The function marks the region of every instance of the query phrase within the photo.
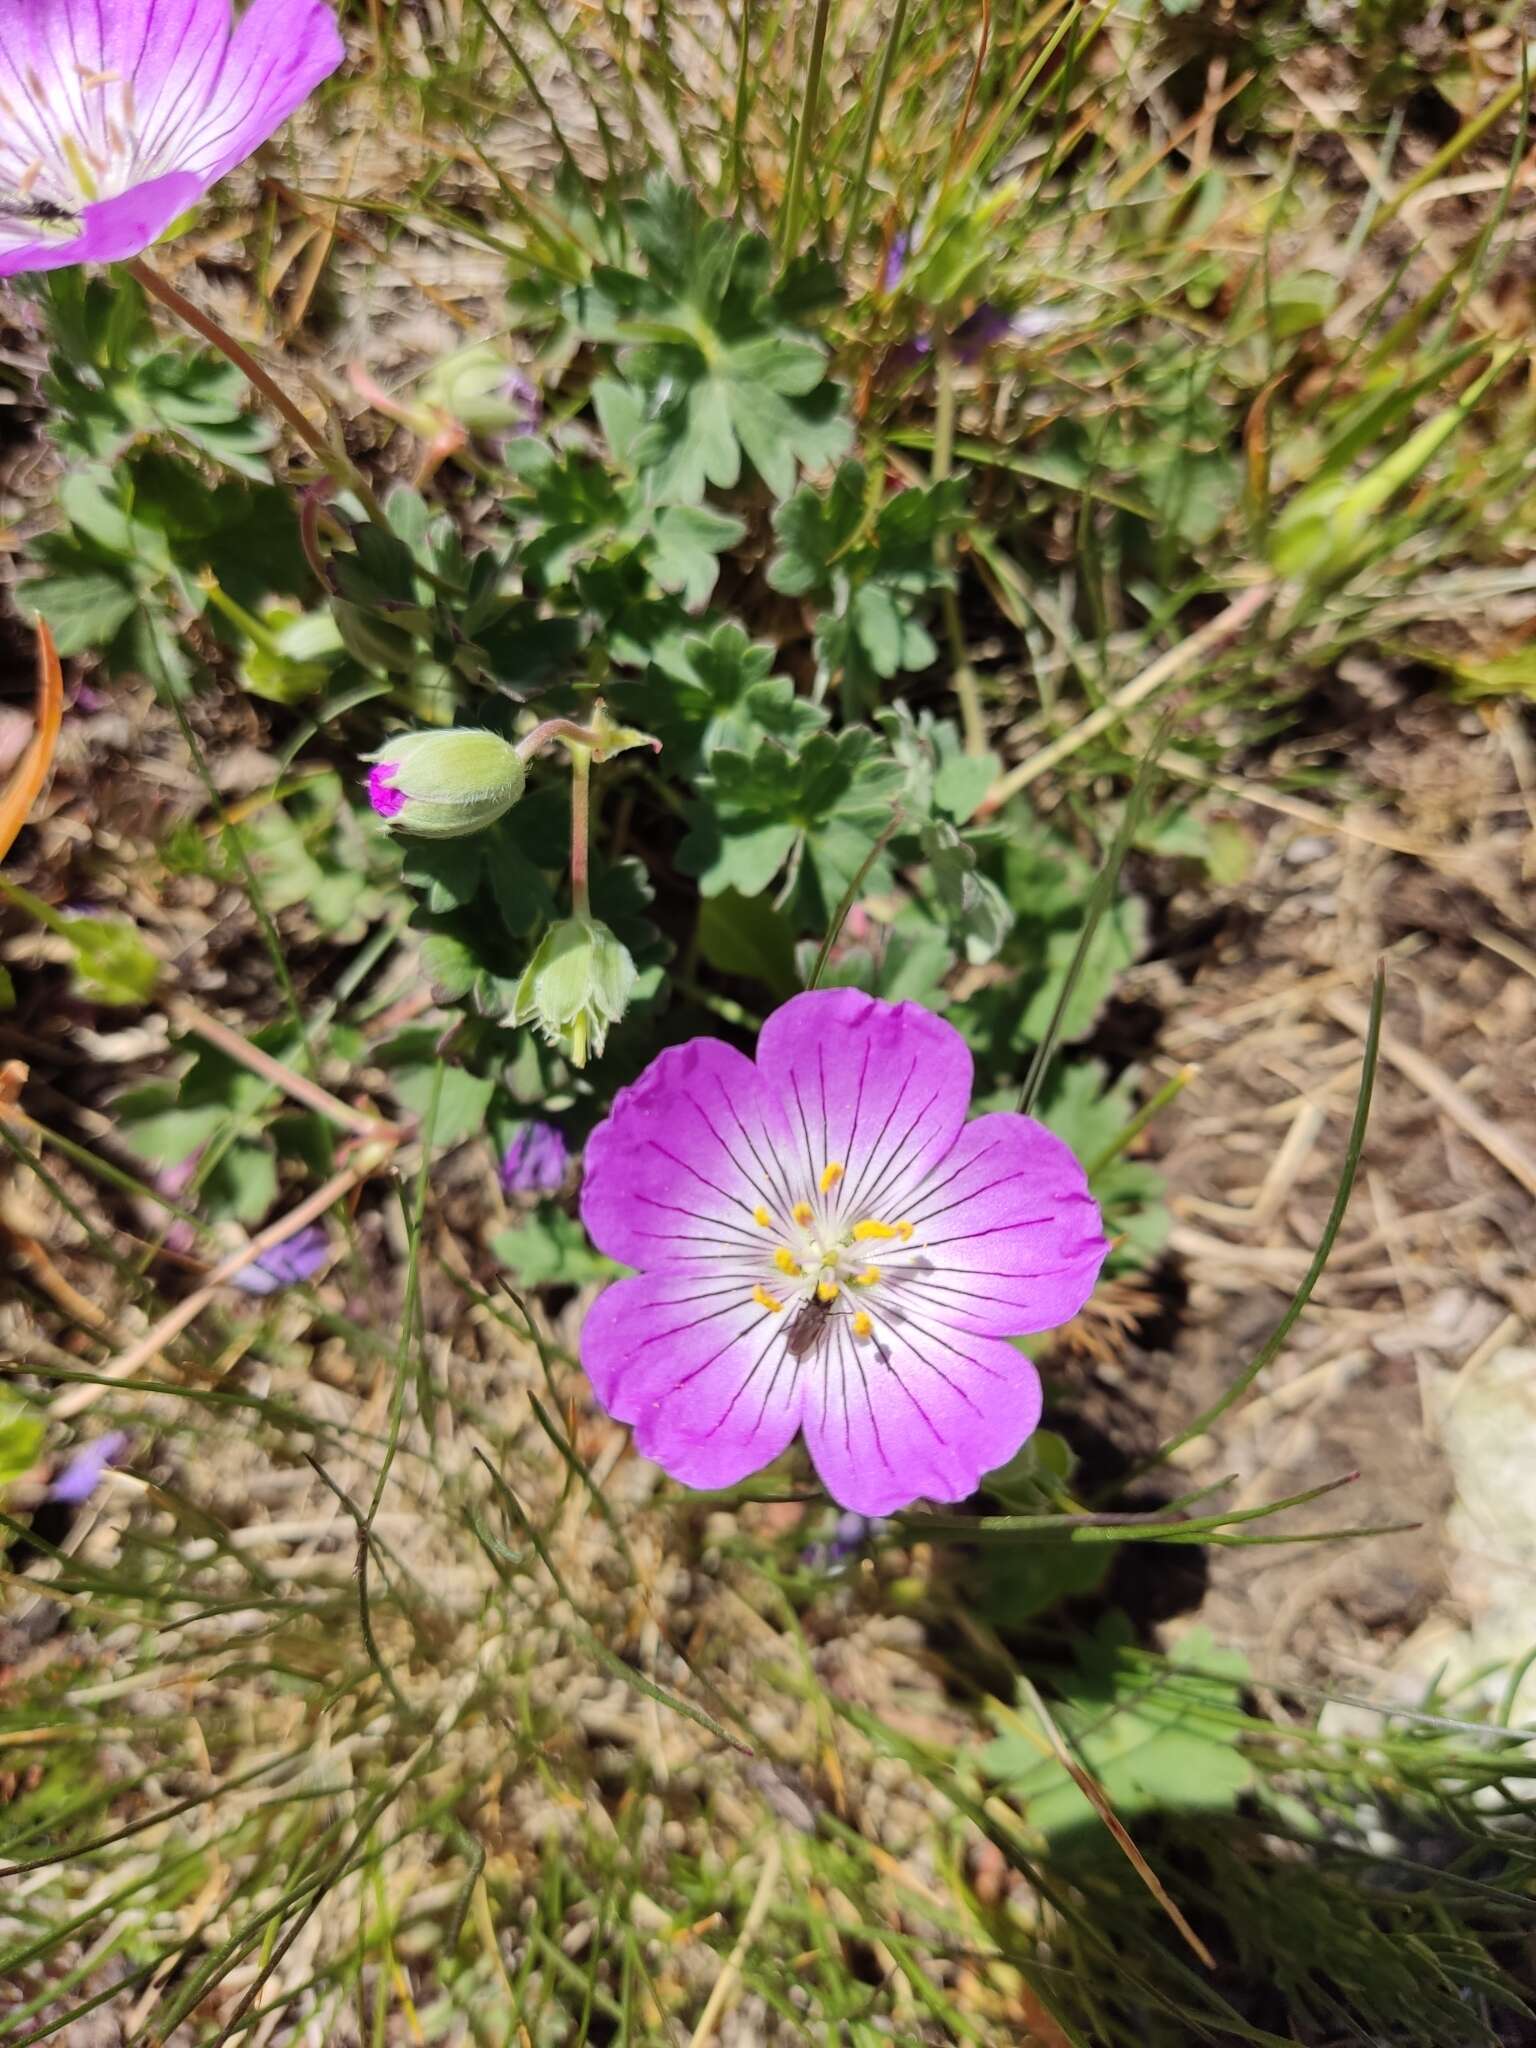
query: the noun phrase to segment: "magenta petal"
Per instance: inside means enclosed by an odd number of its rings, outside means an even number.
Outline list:
[[[956,1029],[916,1003],[885,1003],[850,988],[797,995],[768,1018],[760,1037],[757,1059],[765,1090],[780,1115],[795,1173],[814,1192],[828,1164],[844,1169],[834,1197],[843,1215],[895,1217],[928,1172],[953,1146],[969,1106],[974,1064]]]
[[[767,1134],[757,1073],[750,1060],[718,1040],[700,1039],[664,1051],[632,1085],[618,1092],[608,1118],[593,1133],[587,1144],[580,1213],[597,1249],[626,1265],[655,1271],[765,1260],[774,1241],[753,1218],[757,1207],[785,1213],[793,1203]],[[756,1271],[741,1290],[749,1294]]]
[[[322,0],[254,0],[237,25],[215,91],[192,120],[182,125],[174,146],[180,159],[212,184],[269,138],[344,59],[345,49],[332,8]]]
[[[117,261],[140,253],[215,181],[268,138],[345,55],[334,14],[323,0],[255,0],[236,25],[229,0],[0,0],[0,191],[15,200],[0,221],[0,275],[77,263]]]
[[[181,172],[174,172],[139,185],[117,197],[87,204],[81,211],[81,231],[73,240],[32,240],[0,251],[0,276],[64,267],[78,263],[126,260],[148,249],[173,220],[200,199],[206,187],[200,179]]]
[[[870,1338],[854,1339],[847,1324],[838,1325],[815,1384],[807,1382],[803,1424],[808,1449],[827,1491],[843,1507],[870,1517],[889,1514],[921,1498],[943,1502],[961,1501],[976,1489],[982,1476],[1012,1458],[1038,1424],[1042,1402],[1038,1373],[1022,1352],[996,1338],[947,1331],[919,1310],[901,1320],[880,1312]]]
[[[370,771],[367,787],[370,804],[375,813],[387,820],[397,816],[404,807],[407,800],[405,793],[393,786],[393,779],[398,771],[399,763],[385,761],[376,764]]]
[[[966,1125],[953,1149],[914,1196],[906,1211],[914,1236],[890,1264],[959,1326],[1004,1337],[1052,1329],[1073,1317],[1089,1297],[1109,1247],[1083,1169],[1064,1142],[1030,1118],[1005,1112],[983,1116]]]
[[[652,1273],[612,1284],[588,1312],[581,1338],[581,1360],[602,1403],[616,1419],[633,1424],[637,1448],[677,1480],[694,1487],[727,1486],[762,1468],[787,1447],[801,1421],[801,1370],[786,1354],[787,1314],[767,1312],[751,1298],[750,1283],[724,1280],[713,1274]]]

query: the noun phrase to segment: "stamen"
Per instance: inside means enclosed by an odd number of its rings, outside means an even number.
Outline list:
[[[122,74],[114,70],[102,71],[93,71],[81,66],[76,66],[83,85],[87,90],[97,88],[109,82],[116,82]]]
[[[772,1225],[772,1219],[770,1213],[764,1205],[758,1205],[753,1212],[753,1220],[760,1227],[769,1229]]]
[[[871,1317],[865,1310],[858,1310],[852,1318],[852,1325],[853,1333],[856,1338],[866,1338],[871,1335],[873,1326]]]
[[[84,157],[76,140],[72,137],[67,136],[62,139],[63,152],[84,195],[88,200],[95,201],[99,196],[96,180]]]
[[[886,1240],[892,1239],[900,1235],[900,1227],[888,1225],[876,1220],[871,1219],[858,1222],[854,1225],[852,1234],[855,1241]]]
[[[807,1225],[813,1220],[814,1212],[810,1204],[803,1202],[795,1204],[791,1212],[792,1220],[797,1224],[803,1226]]]
[[[17,181],[17,193],[23,197],[29,196],[44,166],[42,157],[33,160]]]
[[[910,1240],[913,1234],[914,1227],[910,1221],[902,1219],[894,1226],[896,1235],[905,1243]]]
[[[841,1291],[839,1284],[835,1280],[827,1279],[819,1283],[816,1290],[817,1298],[824,1302],[830,1302],[838,1298]]]
[[[862,1287],[872,1286],[880,1280],[880,1268],[871,1265],[854,1277],[853,1284]]]
[[[799,1277],[803,1270],[788,1248],[782,1247],[774,1253],[774,1265],[788,1277]]]
[[[820,1177],[819,1184],[820,1193],[828,1194],[843,1176],[844,1170],[842,1164],[834,1161],[827,1164]]]
[[[758,1305],[771,1312],[776,1313],[782,1312],[783,1302],[777,1299],[762,1285],[758,1284],[753,1289],[752,1298]]]

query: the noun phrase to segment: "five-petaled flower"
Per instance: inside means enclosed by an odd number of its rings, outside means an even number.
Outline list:
[[[1062,1141],[1026,1116],[995,1112],[967,1122],[973,1063],[959,1032],[923,1008],[838,989],[793,997],[763,1027],[755,1063],[721,1042],[703,1038],[664,1051],[616,1101],[588,1143],[581,1215],[597,1248],[640,1271],[608,1288],[586,1317],[581,1358],[604,1406],[633,1427],[638,1448],[687,1485],[728,1486],[769,1463],[801,1429],[823,1482],[840,1506],[875,1517],[922,1499],[957,1501],[1015,1453],[1037,1424],[1042,1397],[1035,1367],[1007,1338],[1060,1325],[1085,1303],[1108,1248],[1083,1170]]]
[[[136,257],[215,183],[270,136],[342,61],[344,49],[332,9],[322,0],[255,0],[234,25],[228,0],[0,0],[0,275]]]

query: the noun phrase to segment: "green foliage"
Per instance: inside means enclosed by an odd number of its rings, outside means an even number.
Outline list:
[[[88,999],[114,1006],[140,1006],[150,1001],[159,975],[159,961],[130,923],[75,914],[64,921],[64,933],[73,950],[73,973],[80,992]]]
[[[1204,1629],[1189,1630],[1181,1639],[1170,1669],[1158,1669],[1126,1655],[1132,1635],[1123,1615],[1110,1614],[1092,1639],[1075,1642],[1075,1670],[1055,1674],[1049,1706],[1052,1721],[1070,1751],[1099,1785],[1118,1818],[1131,1825],[1150,1812],[1229,1811],[1256,1778],[1253,1764],[1235,1740],[1238,1719],[1235,1709],[1248,1668],[1240,1653],[1218,1649]],[[1029,1827],[1049,1837],[1102,1829],[1095,1809],[1057,1758],[1033,1708],[1021,1701],[1016,1711],[993,1708],[999,1734],[977,1759],[983,1772],[999,1781]]]
[[[267,804],[234,829],[270,912],[302,908],[320,930],[344,943],[357,942],[386,911],[390,900],[387,889],[398,868],[391,848],[369,813],[355,809],[339,776],[323,774],[310,777],[284,798]],[[232,882],[243,874],[235,850],[225,844],[214,853],[218,869]]]
[[[4,1387],[0,1387],[0,1495],[6,1486],[29,1471],[35,1463],[44,1439],[45,1427],[43,1420],[28,1404]]]
[[[1136,1088],[1130,1075],[1107,1087],[1104,1067],[1096,1061],[1079,1061],[1056,1067],[1036,1110],[1041,1120],[1070,1146],[1077,1157],[1090,1167],[1110,1149],[1138,1109]],[[1170,1221],[1162,1200],[1163,1180],[1156,1167],[1121,1154],[1093,1172],[1090,1186],[1103,1212],[1107,1235],[1118,1241],[1110,1256],[1109,1269],[1145,1267],[1164,1248]]]
[[[862,705],[874,683],[931,665],[938,649],[921,622],[922,602],[953,582],[952,573],[938,564],[938,540],[964,523],[966,490],[962,480],[903,490],[888,498],[860,461],[842,464],[825,498],[807,485],[778,508],[773,521],[780,548],[768,571],[771,586],[817,606],[816,644],[823,676],[846,680]]]
[[[616,347],[619,368],[631,395],[627,454],[659,501],[696,505],[710,486],[727,490],[739,483],[745,458],[775,497],[787,497],[799,467],[822,468],[844,452],[851,436],[838,389],[826,377],[826,348],[806,329],[805,312],[833,295],[827,275],[803,268],[775,280],[767,239],[707,216],[694,193],[658,175],[622,213],[628,262],[596,262],[587,280],[567,294],[565,312],[575,332]]]
[[[269,475],[263,456],[275,439],[270,425],[249,408],[250,394],[238,370],[221,358],[184,344],[167,346],[157,333],[141,288],[132,279],[95,277],[76,267],[49,272],[43,292],[55,344],[43,393],[51,409],[50,430],[66,452],[78,462],[115,462],[134,441],[157,429],[222,466],[265,484]]]
[[[578,1287],[619,1277],[626,1269],[594,1251],[580,1223],[560,1210],[547,1206],[492,1237],[490,1249],[522,1287],[544,1286]]]
[[[59,487],[59,508],[66,525],[38,541],[33,552],[43,572],[28,585],[28,601],[48,620],[62,655],[99,651],[110,664],[142,674],[162,687],[184,691],[192,681],[196,666],[182,639],[183,621],[206,612],[210,579],[247,607],[262,605],[271,592],[299,588],[308,580],[288,496],[270,486],[228,481],[210,487],[190,464],[174,454],[144,450],[111,465],[81,464]]]
[[[479,1075],[442,1057],[439,1050],[440,1033],[430,1028],[414,1028],[401,1033],[380,1047],[378,1057],[396,1101],[407,1114],[429,1124],[434,1145],[448,1148],[482,1131],[495,1087],[494,1077]]]
[[[900,765],[881,757],[874,735],[858,727],[834,735],[819,731],[795,751],[774,739],[762,739],[749,754],[721,746],[710,757],[709,776],[699,779],[697,800],[687,809],[691,830],[678,849],[678,866],[696,877],[705,898],[731,888],[750,896],[767,888],[793,856],[794,870],[789,887],[798,896],[798,920],[812,926],[823,922],[859,869],[906,785]]]

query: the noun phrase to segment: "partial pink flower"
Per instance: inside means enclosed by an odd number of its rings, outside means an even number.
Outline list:
[[[134,257],[272,134],[342,61],[344,49],[333,11],[323,0],[254,0],[235,25],[228,0],[0,0],[0,275]]]
[[[1042,1397],[1036,1368],[1007,1338],[1065,1323],[1087,1300],[1108,1247],[1083,1170],[1061,1140],[1027,1117],[999,1112],[967,1121],[973,1061],[958,1031],[925,1009],[839,989],[794,997],[764,1025],[755,1063],[723,1043],[703,1038],[664,1051],[616,1101],[588,1143],[581,1215],[597,1248],[640,1272],[608,1288],[587,1315],[581,1357],[603,1406],[634,1428],[637,1448],[687,1485],[729,1486],[772,1461],[801,1429],[822,1481],[840,1507],[880,1517],[919,1498],[955,1502],[1013,1456],[1038,1423]]]

